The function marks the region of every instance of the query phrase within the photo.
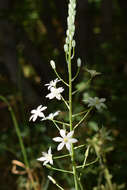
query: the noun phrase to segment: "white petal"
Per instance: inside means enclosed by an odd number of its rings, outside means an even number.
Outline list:
[[[41,111],[43,111],[47,109],[47,107],[45,106],[41,108]]]
[[[67,136],[69,138],[73,136],[74,132],[75,131],[72,131],[68,133]]]
[[[46,98],[53,99],[54,98],[54,94],[53,93],[49,93],[46,97]]]
[[[71,144],[70,143],[66,143],[66,147],[70,152],[71,148]]]
[[[57,89],[59,93],[61,93],[65,90],[61,87],[60,87]]]
[[[63,140],[64,139],[60,137],[56,137],[52,139],[56,142],[62,142]]]
[[[39,161],[45,161],[47,159],[45,157],[41,157],[41,158],[36,159]]]
[[[59,94],[57,94],[56,97],[58,100],[61,100],[61,95]]]
[[[42,152],[42,155],[45,157],[47,157],[48,154],[46,152]]]
[[[57,111],[54,113],[54,117],[58,115],[60,112],[61,111]]]
[[[42,121],[47,120],[49,118],[45,117],[40,120]]]
[[[30,121],[32,118],[33,122],[37,119],[37,115],[33,115],[30,117]]]
[[[49,147],[48,152],[48,154],[51,154],[51,147]]]
[[[29,119],[30,122],[32,120],[34,116],[32,115]]]
[[[60,135],[64,138],[66,134],[66,130],[61,129],[60,131]]]
[[[99,103],[97,106],[96,104],[96,109],[99,110],[100,110],[101,106]]]
[[[53,93],[56,92],[56,88],[52,87],[51,88],[50,90],[52,94]]]
[[[45,114],[41,112],[37,114],[39,115],[37,116],[42,117],[46,117],[43,115]]]
[[[41,105],[37,107],[37,110],[40,110],[42,107],[42,105]]]
[[[107,100],[105,98],[101,98],[100,101],[101,102],[105,102]]]
[[[47,160],[42,164],[45,165],[50,161]]]
[[[51,159],[50,159],[50,164],[54,165],[53,164],[53,160]]]
[[[78,142],[78,140],[74,138],[70,138],[72,139],[69,139],[69,143],[74,143]]]
[[[57,148],[58,152],[60,150],[64,147],[64,142],[63,142],[59,144]]]
[[[35,114],[37,111],[35,109],[30,112],[33,114]]]

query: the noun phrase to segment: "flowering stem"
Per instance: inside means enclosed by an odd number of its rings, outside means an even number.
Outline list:
[[[55,71],[54,69],[55,73],[60,80],[61,81],[67,86],[69,87],[69,86],[59,75],[56,70]]]
[[[71,41],[69,44],[69,51],[68,64],[69,80],[69,108],[70,106],[69,113],[70,129],[71,132],[73,130],[72,121],[72,78],[71,63]],[[74,180],[75,186],[75,190],[78,190],[78,184],[77,175],[75,162],[74,155],[74,148],[72,143],[71,148],[71,159],[73,168]]]
[[[84,116],[75,126],[74,129],[75,129],[85,120],[83,119],[87,119],[86,118],[92,109],[94,107],[91,107]]]

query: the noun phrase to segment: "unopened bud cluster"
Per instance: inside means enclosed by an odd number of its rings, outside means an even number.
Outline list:
[[[67,24],[67,28],[66,35],[67,35],[64,47],[64,51],[67,52],[68,52],[70,42],[72,44],[70,45],[74,48],[76,44],[75,41],[76,40],[73,40],[74,35],[75,31],[75,23],[74,25],[75,20],[76,10],[75,11],[76,7],[76,0],[70,0],[68,7],[68,11]]]

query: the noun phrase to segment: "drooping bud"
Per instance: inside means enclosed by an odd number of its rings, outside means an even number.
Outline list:
[[[64,51],[67,52],[68,50],[68,45],[66,43],[64,46]]]
[[[74,39],[72,42],[72,47],[74,48],[76,45],[76,43]]]
[[[56,68],[55,63],[52,59],[50,62],[50,64],[53,70],[54,69],[55,71]]]
[[[79,57],[77,60],[77,67],[81,67],[81,59]]]
[[[54,178],[48,175],[49,180],[54,184],[56,184],[56,182]]]

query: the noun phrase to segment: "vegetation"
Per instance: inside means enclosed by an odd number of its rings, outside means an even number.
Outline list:
[[[37,160],[41,155],[42,151],[47,152],[48,148],[52,145],[53,153],[57,156],[56,146],[51,137],[58,135],[50,122],[41,122],[38,120],[34,123],[29,121],[30,111],[40,105],[47,105],[49,113],[56,109],[65,110],[64,105],[59,102],[54,100],[50,103],[45,97],[47,94],[47,90],[43,85],[56,78],[51,68],[49,63],[51,59],[55,61],[58,72],[66,82],[67,80],[67,64],[65,64],[64,43],[65,45],[67,9],[68,1],[60,0],[49,1],[33,0],[13,1],[1,0],[0,5],[0,80],[0,118],[1,124],[0,145],[1,159],[0,157],[1,179],[1,189],[16,189],[20,190],[29,189],[43,190],[50,189],[56,189],[55,185],[51,183],[47,176],[49,175],[54,177],[58,184],[61,184],[64,189],[73,189],[74,185],[72,178],[68,177],[67,173],[60,174],[54,170],[49,171]],[[108,108],[98,113],[95,108],[77,130],[76,134],[82,143],[87,142],[83,149],[77,149],[75,155],[77,162],[81,163],[84,158],[83,151],[85,150],[86,161],[81,178],[84,188],[88,190],[113,190],[126,189],[127,163],[126,140],[126,126],[127,122],[126,115],[127,97],[126,99],[127,61],[126,55],[127,21],[127,4],[126,0],[121,1],[99,0],[85,0],[83,1],[77,0],[77,14],[75,23],[76,31],[75,37],[76,41],[75,58],[72,69],[72,75],[76,74],[77,64],[77,59],[80,55],[82,62],[79,77],[74,82],[75,91],[81,92],[75,94],[73,101],[73,112],[76,114],[83,111],[87,106],[82,100],[91,97],[107,98],[105,103]],[[65,159],[56,159],[57,168],[64,168],[68,171],[68,167]],[[58,116],[59,120],[64,119],[68,123],[68,116],[64,110]],[[82,119],[82,115],[78,114],[75,121],[77,123]],[[100,72],[93,78],[93,70]],[[63,94],[67,99],[67,89],[65,88]]]

